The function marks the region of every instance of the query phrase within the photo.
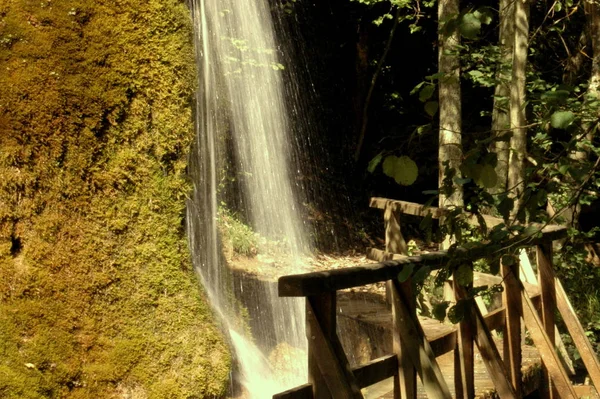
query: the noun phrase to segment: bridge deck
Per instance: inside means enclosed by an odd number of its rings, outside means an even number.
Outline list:
[[[341,327],[353,322],[360,325],[363,333],[369,328],[379,331],[378,339],[374,337],[372,332],[367,334],[370,340],[379,340],[371,345],[378,345],[381,347],[371,349],[370,353],[365,353],[364,345],[358,344],[347,339],[341,339],[349,354],[361,347],[363,352],[355,355],[355,359],[349,359],[354,363],[361,363],[383,355],[391,351],[391,342],[392,320],[391,311],[385,303],[384,298],[376,294],[339,292],[338,297],[338,318]],[[522,367],[524,378],[524,390],[529,393],[539,386],[540,378],[540,369],[541,365],[539,352],[532,346],[524,345],[522,349]],[[477,398],[493,397],[493,386],[479,352],[475,348],[475,386]],[[455,328],[451,325],[442,323],[437,320],[423,317],[419,317],[421,324],[428,339],[432,340],[449,332]],[[454,353],[450,352],[438,357],[437,360],[446,381],[452,394],[454,394]],[[393,398],[392,389],[392,380],[390,379],[362,390],[366,397],[371,399],[380,398]],[[427,397],[419,381],[418,397],[423,398]],[[496,339],[496,343],[501,355],[503,345],[501,339]]]

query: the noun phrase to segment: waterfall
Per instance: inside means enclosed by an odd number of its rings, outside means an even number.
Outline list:
[[[190,172],[194,185],[193,195],[188,204],[187,224],[194,265],[225,330],[229,332],[238,370],[237,380],[244,388],[246,397],[263,398],[306,382],[306,357],[297,356],[298,351],[305,352],[306,340],[304,329],[303,303],[299,300],[278,298],[273,280],[260,281],[252,287],[254,303],[245,304],[251,320],[264,320],[264,324],[250,332],[240,317],[239,300],[232,293],[244,289],[244,283],[234,287],[236,280],[223,258],[218,228],[218,208],[222,201],[235,201],[255,233],[279,243],[287,258],[298,259],[310,250],[303,223],[299,215],[295,181],[299,172],[292,162],[294,151],[289,119],[282,70],[286,67],[280,62],[268,0],[192,0],[190,5],[195,27],[194,33],[198,71],[198,86],[195,115],[197,139],[190,157]],[[286,359],[284,371],[267,359],[282,346],[289,348],[296,355]]]

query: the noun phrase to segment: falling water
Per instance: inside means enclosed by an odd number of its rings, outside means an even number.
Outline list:
[[[288,374],[274,368],[265,352],[285,343],[290,347],[304,349],[306,344],[301,301],[278,299],[273,283],[262,283],[257,289],[263,299],[247,306],[250,318],[263,318],[270,323],[249,336],[239,318],[238,300],[232,296],[234,279],[222,257],[217,224],[217,209],[224,196],[223,180],[234,175],[238,185],[234,197],[255,232],[272,240],[277,240],[291,258],[297,258],[309,249],[294,193],[296,168],[291,166],[290,124],[287,114],[282,75],[283,66],[278,57],[268,0],[192,0],[190,4],[194,21],[197,62],[199,72],[196,115],[197,142],[190,159],[191,174],[194,180],[194,194],[188,205],[188,227],[194,263],[214,307],[229,332],[239,370],[238,380],[244,387],[248,397],[263,398],[306,381],[306,359],[294,359],[299,363],[294,367],[287,366]],[[263,342],[262,337],[271,337],[275,342]],[[263,317],[252,312],[266,313],[270,317]]]

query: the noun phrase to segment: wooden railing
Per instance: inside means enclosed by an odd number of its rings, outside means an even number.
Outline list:
[[[476,305],[469,306],[464,317],[455,330],[431,341],[427,340],[418,319],[410,281],[400,283],[397,277],[404,267],[412,265],[414,274],[419,268],[428,267],[431,272],[445,267],[456,253],[463,259],[477,260],[498,249],[496,245],[486,245],[472,249],[456,248],[451,255],[446,251],[439,251],[418,256],[404,256],[406,245],[400,229],[400,218],[402,214],[425,216],[429,213],[436,218],[444,215],[444,210],[405,202],[374,198],[370,206],[383,209],[386,228],[386,251],[370,250],[371,257],[378,258],[381,262],[369,265],[280,277],[279,296],[306,297],[306,325],[308,344],[309,383],[272,396],[279,399],[310,398],[320,399],[339,398],[362,398],[361,389],[393,376],[393,398],[415,398],[417,393],[416,376],[420,378],[428,398],[451,398],[451,393],[435,358],[450,351],[455,351],[454,382],[456,397],[471,398],[475,397],[474,378],[474,347],[477,346],[498,395],[502,398],[519,398],[523,396],[521,369],[521,318],[541,356],[545,379],[545,397],[579,398],[579,389],[573,386],[555,348],[555,308],[559,311],[588,371],[591,380],[595,387],[600,387],[600,365],[590,343],[569,302],[562,286],[555,276],[552,263],[552,241],[566,237],[566,229],[559,226],[544,226],[540,234],[507,240],[503,246],[525,245],[536,248],[539,291],[528,293],[519,277],[518,265],[502,265],[503,304],[501,308],[484,315]],[[336,291],[378,282],[385,282],[392,310],[393,326],[393,353],[358,367],[351,367],[336,332]],[[504,361],[501,357],[490,332],[499,328],[503,329]],[[456,299],[465,299],[465,293],[458,284],[453,284]],[[491,225],[502,223],[501,219],[486,217],[486,224]]]

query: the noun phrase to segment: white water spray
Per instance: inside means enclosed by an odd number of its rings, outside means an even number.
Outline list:
[[[284,95],[282,72],[284,66],[279,62],[268,0],[192,0],[191,5],[195,27],[195,38],[199,81],[196,114],[197,145],[190,158],[190,168],[194,181],[194,195],[188,206],[188,228],[194,263],[213,305],[230,334],[239,369],[238,379],[250,398],[264,398],[278,392],[306,382],[306,358],[289,359],[284,370],[278,369],[268,360],[270,353],[283,345],[304,350],[306,346],[302,301],[278,298],[274,283],[260,282],[252,288],[261,292],[255,304],[247,304],[250,319],[263,318],[267,323],[252,331],[252,338],[241,332],[236,300],[232,296],[233,276],[222,258],[217,226],[220,182],[229,170],[239,181],[239,200],[254,231],[265,237],[280,241],[292,259],[309,250],[294,194],[294,174],[297,169],[291,166],[292,143]],[[269,342],[263,342],[265,337],[269,337]]]

